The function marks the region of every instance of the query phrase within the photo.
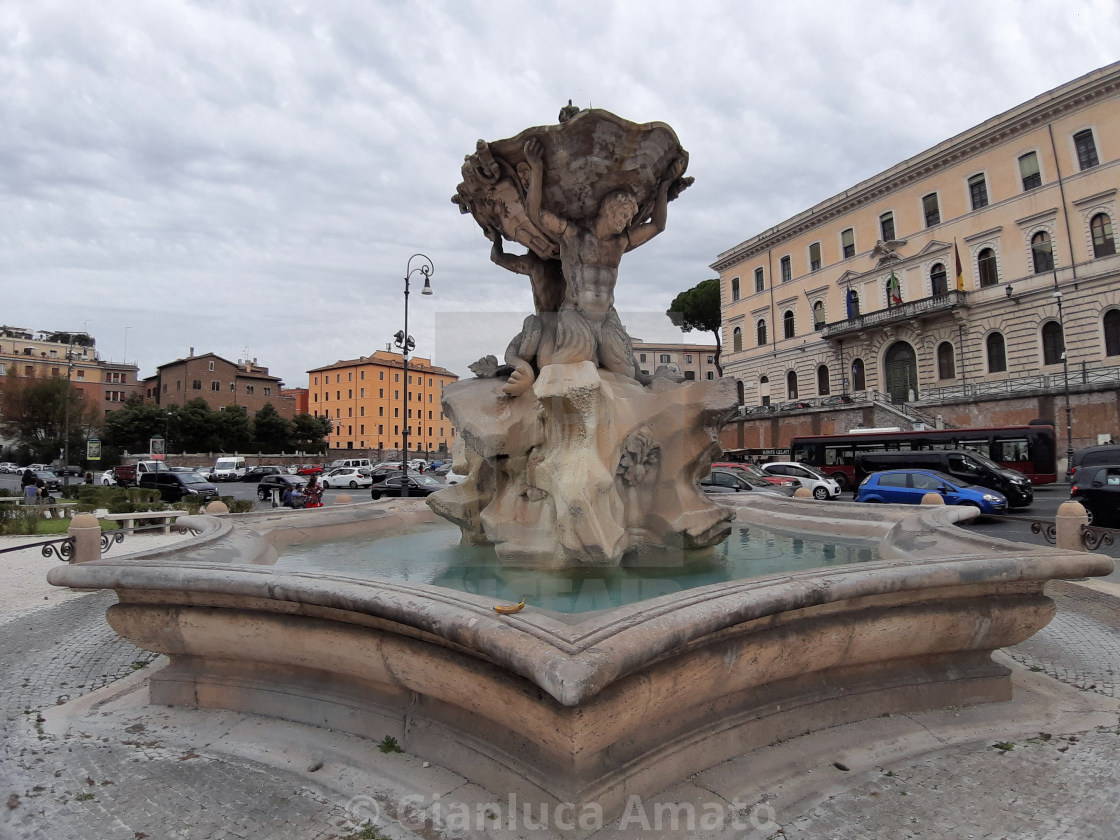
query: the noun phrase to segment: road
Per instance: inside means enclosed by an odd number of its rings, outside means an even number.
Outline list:
[[[1035,488],[1035,498],[1031,507],[1015,509],[1008,517],[984,517],[963,527],[989,536],[1036,545],[1046,544],[1042,535],[1031,533],[1031,521],[1053,521],[1060,503],[1069,500],[1069,485],[1062,482]],[[262,510],[271,507],[270,503],[258,501],[256,494],[257,487],[256,483],[236,482],[221,482],[217,484],[220,494],[239,499],[254,501],[256,508]],[[356,502],[369,499],[369,490],[360,489],[354,490],[332,490],[324,491],[324,503],[330,505],[340,493],[348,493]],[[19,490],[19,474],[0,475],[0,487]],[[1120,560],[1120,539],[1114,545],[1100,547],[1099,552]],[[1109,579],[1120,580],[1120,567]],[[846,494],[841,499],[850,500],[850,495]]]

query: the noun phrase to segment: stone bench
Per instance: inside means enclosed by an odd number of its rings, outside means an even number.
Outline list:
[[[171,523],[177,518],[190,514],[185,510],[166,510],[164,511],[142,511],[130,513],[110,514],[100,515],[101,519],[120,523],[120,527],[124,529],[133,529],[137,521],[148,522],[163,525],[162,533],[169,533]]]

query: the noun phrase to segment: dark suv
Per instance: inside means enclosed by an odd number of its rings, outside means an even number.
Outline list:
[[[161,472],[141,474],[138,487],[159,490],[162,501],[175,503],[179,502],[185,497],[194,497],[201,501],[218,498],[218,489],[197,473]]]
[[[1120,464],[1120,445],[1110,444],[1103,444],[1082,448],[1073,452],[1068,466],[1066,475],[1067,481],[1076,481],[1078,471],[1090,466],[1096,466],[1110,464]]]
[[[1082,466],[1077,470],[1071,489],[1071,500],[1079,502],[1086,508],[1091,524],[1103,527],[1114,528],[1120,525],[1120,464],[1096,466]]]

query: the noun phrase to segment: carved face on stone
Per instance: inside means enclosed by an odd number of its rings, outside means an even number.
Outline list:
[[[631,193],[624,190],[619,190],[611,193],[603,200],[600,211],[600,222],[609,233],[620,234],[630,226],[638,210],[637,202]]]

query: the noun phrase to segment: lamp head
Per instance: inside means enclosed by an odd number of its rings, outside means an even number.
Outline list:
[[[421,295],[432,295],[433,293],[430,284],[430,279],[427,273],[425,273],[424,278],[424,285],[421,291]]]
[[[1013,294],[1013,286],[1009,284],[1005,287],[1005,291],[1006,297],[1011,298]]]

